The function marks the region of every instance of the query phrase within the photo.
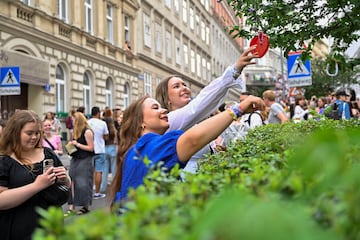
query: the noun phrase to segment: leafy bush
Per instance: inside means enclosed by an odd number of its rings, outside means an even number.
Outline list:
[[[62,213],[53,209],[41,213],[45,218],[42,229],[36,230],[35,239],[173,239],[356,239],[360,239],[360,199],[359,182],[360,124],[356,121],[343,121],[324,120],[278,125],[268,125],[257,128],[249,133],[246,138],[229,147],[226,152],[208,156],[200,164],[200,171],[197,175],[187,174],[185,182],[179,182],[180,170],[175,167],[168,175],[157,168],[152,169],[146,179],[144,185],[130,192],[132,199],[126,206],[126,212],[120,215],[116,215],[103,210],[94,211],[87,215],[67,219],[63,225]]]

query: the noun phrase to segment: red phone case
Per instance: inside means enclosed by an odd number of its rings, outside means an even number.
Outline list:
[[[261,32],[258,35],[253,37],[250,42],[250,46],[257,45],[256,49],[252,51],[252,53],[256,53],[256,51],[259,56],[259,58],[263,57],[265,55],[269,48],[270,43],[269,40],[268,36]]]

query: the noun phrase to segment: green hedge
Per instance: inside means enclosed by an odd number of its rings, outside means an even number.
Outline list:
[[[62,212],[56,209],[42,211],[44,228],[36,231],[33,239],[165,239],[290,239],[360,239],[360,170],[359,166],[360,140],[360,124],[356,121],[341,121],[324,120],[278,125],[268,125],[260,127],[249,133],[246,138],[229,147],[226,152],[208,156],[200,165],[200,172],[196,175],[187,175],[185,183],[179,181],[180,170],[176,168],[166,175],[157,168],[152,169],[146,180],[145,185],[130,193],[133,200],[128,203],[126,213],[118,216],[103,209],[94,211],[87,215],[67,218],[63,224]]]

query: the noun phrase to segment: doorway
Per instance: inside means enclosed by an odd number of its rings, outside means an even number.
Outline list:
[[[20,86],[21,90],[21,95],[11,95],[1,96],[0,100],[1,102],[1,114],[3,119],[6,119],[14,113],[16,109],[27,109],[28,107],[28,84],[22,82]]]

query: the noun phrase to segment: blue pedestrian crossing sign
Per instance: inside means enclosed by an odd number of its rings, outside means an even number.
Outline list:
[[[21,94],[20,83],[20,67],[18,66],[14,66],[10,67],[0,67],[0,95],[19,95]]]
[[[306,60],[304,63],[300,58],[301,52],[297,52],[293,53],[289,53],[287,61],[288,71],[288,75],[289,87],[306,86],[312,85],[311,68],[311,64],[310,60]]]

